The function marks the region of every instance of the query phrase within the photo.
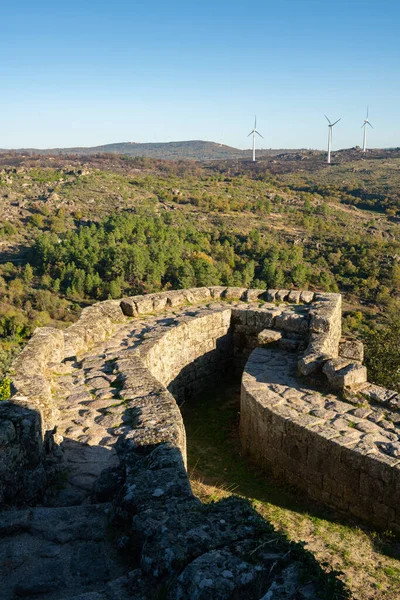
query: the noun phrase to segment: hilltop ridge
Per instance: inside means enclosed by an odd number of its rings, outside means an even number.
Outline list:
[[[251,158],[251,149],[243,150],[226,145],[210,141],[195,140],[180,141],[149,143],[123,142],[113,143],[90,147],[78,147],[41,149],[33,148],[22,148],[11,151],[20,154],[51,155],[68,155],[72,154],[81,155],[92,155],[105,153],[125,155],[134,157],[139,156],[161,159],[177,160],[181,159],[198,160],[207,160],[230,159],[236,158],[241,159]],[[295,151],[283,149],[261,149],[257,151],[259,155],[273,155]],[[10,150],[0,148],[0,153],[10,152]]]

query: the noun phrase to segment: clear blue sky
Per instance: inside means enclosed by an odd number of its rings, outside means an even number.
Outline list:
[[[1,13],[0,56],[0,147],[46,147],[100,144],[121,141],[151,142],[196,139],[212,140],[243,148],[251,146],[247,138],[256,112],[264,147],[326,147],[327,133],[324,112],[332,119],[343,118],[334,131],[334,148],[354,146],[362,142],[361,127],[368,103],[373,130],[368,131],[370,146],[400,146],[400,2],[396,0],[272,0],[245,2],[220,0],[136,1],[71,0],[67,3],[23,0],[17,3],[3,3]]]

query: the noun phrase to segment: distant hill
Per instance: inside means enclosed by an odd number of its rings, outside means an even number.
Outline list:
[[[160,143],[146,143],[124,142],[103,145],[92,147],[79,147],[44,149],[24,148],[12,151],[21,154],[58,155],[77,155],[114,154],[126,155],[135,157],[141,156],[159,159],[176,160],[211,160],[242,159],[251,158],[251,150],[242,150],[232,147],[212,142],[197,140],[191,141],[184,141]],[[292,151],[283,149],[269,150],[261,149],[256,151],[258,156],[270,156]],[[0,153],[11,152],[6,149],[0,149]]]

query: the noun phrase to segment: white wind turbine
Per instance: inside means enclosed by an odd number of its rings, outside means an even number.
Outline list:
[[[363,141],[363,152],[366,152],[367,148],[367,125],[368,125],[372,128],[373,128],[372,124],[369,122],[368,117],[369,110],[367,106],[367,115],[365,120],[364,118],[364,124],[363,122],[362,128],[364,128]]]
[[[329,127],[328,138],[328,151],[327,162],[330,163],[331,161],[331,157],[332,139],[332,132],[333,126],[337,124],[341,119],[340,117],[336,122],[332,123],[331,122],[327,116],[325,115],[326,118],[329,124],[328,129]]]
[[[260,136],[263,140],[264,139],[262,135],[257,131],[256,126],[256,115],[255,118],[255,122],[253,130],[249,133],[247,137],[251,136],[252,134],[253,138],[253,162],[255,162],[255,144],[256,134]]]

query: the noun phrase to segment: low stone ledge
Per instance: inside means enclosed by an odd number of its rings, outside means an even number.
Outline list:
[[[360,395],[370,401],[376,403],[381,404],[388,407],[392,410],[400,410],[400,396],[398,392],[384,388],[375,384],[368,384],[359,391]]]
[[[381,425],[382,415],[373,420],[372,408],[363,413],[353,405],[317,394],[305,394],[301,384],[293,378],[296,360],[275,350],[257,349],[251,355],[246,365],[242,380],[240,430],[240,437],[245,452],[264,470],[296,487],[314,499],[355,516],[380,528],[400,532],[400,512],[398,508],[398,491],[400,487],[400,445],[393,424],[388,421]],[[286,361],[287,366],[285,371],[279,366]],[[365,419],[355,415],[364,413]],[[374,505],[371,511],[371,498]]]
[[[102,342],[114,332],[120,325],[127,320],[121,309],[119,301],[110,300],[102,303],[98,303],[84,309],[78,321],[72,325],[64,332],[65,346],[64,358],[70,358],[78,356],[94,345]]]
[[[12,402],[37,411],[41,416],[43,423],[44,429],[53,429],[57,421],[58,412],[52,401],[50,380],[47,373],[49,362],[58,363],[64,356],[64,336],[62,331],[47,326],[36,330],[31,338],[13,363],[12,367],[15,373],[12,379]]]

